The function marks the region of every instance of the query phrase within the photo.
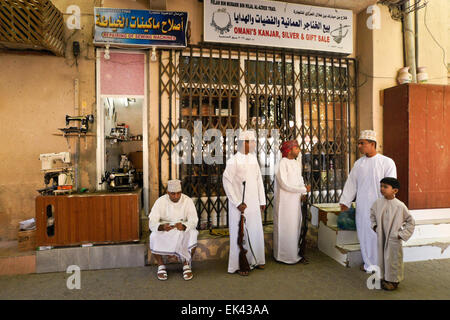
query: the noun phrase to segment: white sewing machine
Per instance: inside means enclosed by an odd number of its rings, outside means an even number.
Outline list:
[[[54,168],[54,164],[55,164],[57,160],[59,160],[66,164],[70,163],[70,153],[68,152],[61,152],[59,153],[54,153],[40,154],[39,160],[41,160],[41,170],[61,169],[59,168]]]
[[[61,152],[59,153],[54,153],[40,154],[41,166],[41,171],[45,172],[44,182],[46,187],[37,191],[43,195],[49,195],[58,193],[62,193],[71,192],[73,188],[73,167],[65,165],[64,164],[70,164],[70,152]],[[55,167],[56,161],[64,163],[62,166]]]

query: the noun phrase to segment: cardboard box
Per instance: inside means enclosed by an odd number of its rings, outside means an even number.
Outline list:
[[[18,247],[19,251],[32,251],[36,249],[36,230],[31,230],[27,231],[19,231],[18,234]]]

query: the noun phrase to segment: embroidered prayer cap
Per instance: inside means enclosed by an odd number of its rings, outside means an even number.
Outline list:
[[[256,139],[255,132],[252,130],[244,130],[246,131],[241,131],[239,135],[239,140],[243,141],[245,140],[256,141]]]
[[[389,185],[396,189],[400,189],[400,185],[399,181],[395,178],[391,177],[384,177],[380,182],[380,183],[384,183]]]
[[[287,157],[289,153],[295,146],[299,147],[298,141],[296,140],[289,140],[291,141],[287,141],[283,142],[281,147],[280,150],[282,154],[282,157]]]
[[[359,137],[360,141],[361,139],[373,141],[377,142],[376,133],[375,131],[371,130],[362,130]]]
[[[180,180],[175,179],[173,180],[169,180],[168,183],[168,192],[180,192],[182,191],[181,182]]]

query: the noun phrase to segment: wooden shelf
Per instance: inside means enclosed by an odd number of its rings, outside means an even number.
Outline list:
[[[67,137],[74,136],[74,137],[81,136],[79,137],[84,136],[95,137],[96,135],[97,134],[89,133],[69,133],[65,134],[61,133],[54,133],[51,135],[60,136],[65,136]]]
[[[108,136],[106,136],[105,139],[112,140],[117,140],[119,142],[141,142],[144,140],[131,140],[127,139],[127,140],[122,139]]]

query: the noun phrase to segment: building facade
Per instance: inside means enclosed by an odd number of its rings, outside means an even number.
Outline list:
[[[64,30],[65,52],[63,57],[39,51],[12,50],[0,45],[0,123],[4,133],[1,150],[0,191],[0,240],[14,240],[17,236],[18,222],[34,216],[36,191],[44,186],[39,154],[70,151],[78,168],[76,182],[79,189],[99,190],[103,173],[119,165],[120,154],[140,152],[143,195],[143,218],[158,197],[165,192],[165,184],[169,178],[181,178],[185,193],[195,198],[202,228],[227,227],[226,200],[220,180],[225,164],[208,164],[202,163],[177,164],[171,155],[179,143],[173,134],[178,129],[203,133],[208,129],[214,129],[221,133],[225,152],[234,150],[234,144],[227,145],[227,130],[255,129],[261,139],[258,144],[260,165],[266,172],[264,179],[268,201],[264,221],[270,224],[273,181],[274,150],[281,139],[298,139],[301,145],[305,178],[312,186],[311,202],[337,202],[348,172],[358,156],[355,141],[359,129],[375,129],[380,137],[379,150],[383,151],[382,126],[383,104],[381,90],[396,85],[397,71],[404,66],[401,22],[392,19],[388,7],[379,4],[366,10],[377,1],[336,1],[336,7],[353,10],[353,53],[343,56],[268,46],[252,47],[239,45],[207,43],[203,41],[203,3],[195,0],[137,1],[124,0],[86,1],[52,0],[67,24]],[[188,46],[184,49],[145,49],[112,47],[108,49],[109,59],[105,59],[105,46],[94,46],[93,39],[95,20],[93,7],[103,7],[144,10],[158,9],[189,12]],[[418,11],[418,65],[427,67],[430,84],[447,84],[449,4],[444,0],[434,0]],[[89,134],[82,137],[64,137],[58,129],[64,127],[66,115],[83,115],[94,114],[95,121],[90,126]],[[128,124],[130,133],[136,140],[121,143],[107,136],[120,121]],[[74,40],[80,44],[80,54],[75,57],[73,49]],[[297,1],[305,4],[325,5],[319,1]],[[279,136],[271,135],[274,129]]]

